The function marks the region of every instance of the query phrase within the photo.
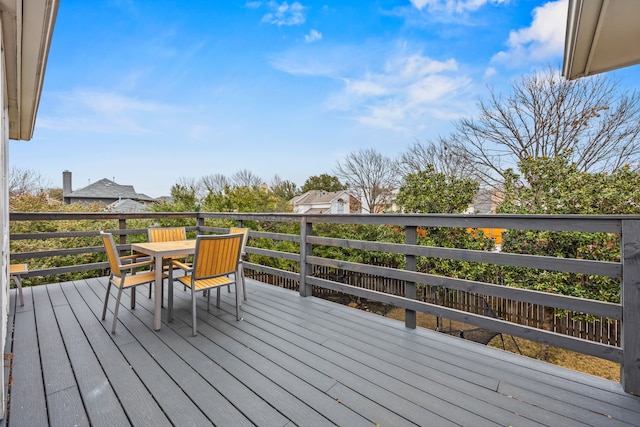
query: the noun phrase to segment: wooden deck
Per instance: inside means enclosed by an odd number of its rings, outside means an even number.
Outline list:
[[[192,338],[188,295],[177,287],[175,320],[156,332],[152,330],[152,301],[145,297],[146,287],[139,288],[137,309],[128,310],[128,297],[120,311],[120,324],[115,335],[110,334],[111,313],[103,323],[100,318],[106,278],[25,288],[25,307],[17,306],[15,290],[11,290],[11,313],[5,353],[5,370],[10,392],[9,414],[0,424],[6,426],[188,426],[318,426],[329,425],[356,426],[450,426],[640,426],[640,398],[623,393],[621,385],[428,330],[406,330],[402,323],[316,298],[301,298],[299,294],[248,280],[249,300],[243,304],[244,321],[235,321],[233,295],[223,291],[223,309],[206,312],[200,300],[198,336]]]

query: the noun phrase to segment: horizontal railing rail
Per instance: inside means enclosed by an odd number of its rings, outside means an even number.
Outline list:
[[[189,222],[187,231],[199,234],[227,232],[228,228],[224,223],[236,225],[251,224],[250,238],[274,242],[288,242],[286,250],[249,244],[247,248],[249,259],[244,265],[248,270],[298,281],[301,296],[311,295],[314,287],[328,289],[404,308],[407,327],[415,327],[416,312],[421,312],[622,363],[621,380],[627,392],[640,393],[640,341],[637,332],[640,328],[640,288],[640,216],[534,215],[412,215],[394,214],[370,215],[326,215],[207,213],[15,213],[9,214],[11,223],[42,221],[95,221],[96,230],[11,233],[11,241],[46,241],[60,239],[90,239],[98,236],[101,225],[118,236],[121,250],[128,250],[132,241],[146,238],[146,228],[165,220]],[[468,229],[493,228],[521,230],[588,233],[608,233],[620,236],[620,261],[556,257],[419,245],[416,231],[433,227]],[[605,344],[489,317],[416,299],[418,286],[431,286],[517,301],[621,321],[621,346]],[[416,261],[424,258],[607,277],[620,282],[620,303],[598,301],[474,280],[418,271]],[[45,244],[42,249],[11,253],[11,260],[22,261],[36,260],[46,267],[31,269],[24,277],[31,277],[107,269],[107,262],[88,262],[76,265],[48,267],[43,260],[52,257],[86,256],[103,252],[103,248],[96,242],[83,247],[49,249]],[[397,228],[397,233],[404,233],[404,244],[321,236],[314,233],[320,227],[328,224],[355,225],[378,225]],[[313,271],[317,266],[338,270],[375,276],[404,282],[404,295],[400,296],[352,285],[325,277],[314,277]],[[356,250],[400,256],[405,260],[401,267],[391,267],[320,256],[314,250],[330,247],[345,251]],[[289,232],[273,232],[273,224],[288,224]],[[273,264],[255,261],[260,259],[275,260]],[[274,267],[277,263],[288,264],[286,269]]]

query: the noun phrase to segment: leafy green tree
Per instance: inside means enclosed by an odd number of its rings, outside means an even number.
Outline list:
[[[305,193],[312,190],[322,190],[330,192],[345,190],[347,186],[341,183],[338,177],[330,175],[325,173],[326,174],[317,175],[309,177],[304,183],[301,189],[301,193]]]
[[[104,212],[106,205],[99,203],[85,205],[81,203],[65,204],[50,198],[44,193],[40,192],[36,194],[25,193],[10,198],[9,204],[11,212]],[[107,229],[118,229],[118,221],[102,220],[60,220],[56,221],[10,221],[10,233],[15,234],[41,232],[66,232]],[[101,246],[102,242],[99,237],[65,237],[52,239],[10,240],[10,251],[16,253],[33,252],[49,250],[69,249],[83,247]],[[44,269],[71,265],[89,264],[104,261],[105,257],[103,253],[86,253],[78,255],[52,256],[25,260],[31,270]],[[103,271],[86,271],[53,276],[28,278],[23,280],[23,286],[31,286],[59,281],[76,280],[104,275]]]
[[[452,176],[448,176],[441,172],[435,172],[433,165],[426,165],[425,169],[405,176],[395,201],[406,213],[463,213],[472,202],[479,188],[478,182],[470,178],[459,178]]]
[[[576,163],[571,161],[571,153],[551,158],[525,158],[519,164],[519,174],[511,170],[506,173],[504,201],[498,206],[498,213],[572,214],[640,214],[640,175],[625,165],[611,173],[590,173],[581,171]],[[620,255],[620,235],[611,233],[588,233],[518,230],[509,230],[503,234],[502,250],[506,252],[580,259],[586,259],[618,262]],[[617,303],[620,299],[620,280],[602,276],[508,267],[503,267],[500,274],[502,283],[511,286],[578,297]],[[552,308],[545,308],[543,328],[550,330],[554,313]],[[542,346],[540,358],[546,359],[548,347]]]
[[[282,208],[282,201],[267,190],[266,187],[260,187],[256,186],[252,187],[240,186],[241,187],[227,188],[224,193],[210,193],[203,199],[203,210],[210,212],[279,212]]]
[[[297,195],[300,194],[297,185],[291,181],[286,180],[282,180],[278,175],[275,175],[271,183],[270,188],[271,193],[276,197],[282,200],[288,207],[288,201]]]

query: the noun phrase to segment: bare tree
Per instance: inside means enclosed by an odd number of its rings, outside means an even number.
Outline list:
[[[202,177],[200,181],[207,193],[220,194],[224,194],[227,188],[230,187],[230,180],[224,175],[217,173],[216,174],[212,174]]]
[[[173,186],[186,194],[192,195],[198,201],[203,195],[203,187],[200,180],[190,177],[179,177]]]
[[[441,173],[448,177],[457,178],[475,178],[477,166],[474,161],[467,156],[467,151],[456,142],[442,137],[435,142],[431,141],[424,143],[416,141],[408,147],[407,151],[401,154],[398,164],[399,173],[403,176],[427,170],[431,170],[437,173]]]
[[[15,167],[12,167],[9,172],[9,194],[13,196],[18,196],[24,194],[34,194],[46,190],[50,185],[42,176],[39,172],[29,169],[23,169]]]
[[[257,176],[247,169],[243,169],[235,173],[231,176],[231,181],[235,187],[245,187],[252,188],[263,184],[263,180]]]
[[[458,122],[453,137],[458,146],[464,148],[467,157],[477,162],[485,182],[493,184],[502,180],[504,171],[508,168],[515,168],[518,162],[526,158],[553,157],[560,154],[568,154],[580,171],[591,172],[613,171],[625,164],[637,164],[640,157],[640,145],[636,140],[640,133],[640,95],[635,91],[621,94],[617,81],[603,75],[568,82],[550,67],[546,72],[525,76],[512,84],[512,93],[505,98],[492,92],[488,102],[479,101],[479,115],[477,119],[463,119]]]
[[[338,163],[334,171],[336,176],[346,182],[349,189],[362,199],[364,209],[371,213],[381,213],[386,206],[390,204],[392,195],[398,186],[398,171],[396,161],[381,154],[373,149],[364,149],[348,154],[343,161]]]
[[[270,190],[272,194],[281,199],[286,201],[290,200],[298,194],[299,194],[299,190],[296,184],[291,181],[287,180],[283,180],[280,176],[276,174],[272,179],[270,185]]]

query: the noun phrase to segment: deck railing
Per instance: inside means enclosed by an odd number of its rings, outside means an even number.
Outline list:
[[[166,220],[188,221],[187,230],[193,234],[226,232],[225,223],[243,225],[260,224],[250,231],[250,238],[278,242],[290,242],[295,249],[284,251],[252,246],[250,241],[247,250],[251,261],[244,264],[248,269],[298,281],[301,296],[310,296],[314,286],[332,290],[404,308],[407,327],[416,328],[416,312],[422,312],[605,359],[621,363],[621,383],[627,392],[640,395],[640,291],[640,216],[444,215],[330,215],[187,213],[145,213],[127,214],[105,213],[10,213],[10,221],[86,221],[95,224],[95,230],[56,232],[45,231],[11,234],[11,240],[43,240],[97,236],[100,229],[118,226],[109,230],[120,237],[121,250],[128,249],[131,242],[145,240],[147,227]],[[465,229],[504,228],[511,230],[543,230],[584,233],[610,233],[620,236],[620,261],[592,260],[425,246],[418,244],[418,229],[430,227],[461,228]],[[417,300],[417,289],[422,285],[434,286],[513,300],[621,321],[620,346],[604,344],[531,327]],[[420,257],[518,267],[541,270],[609,277],[620,282],[620,303],[603,302],[465,279],[417,272],[417,261]],[[365,225],[384,225],[404,233],[404,243],[391,243],[320,236],[314,234],[314,227],[320,224]],[[314,266],[319,266],[405,281],[405,296],[400,296],[354,286],[313,275]],[[403,269],[347,261],[314,255],[316,247],[363,250],[375,253],[398,254],[405,258]],[[98,253],[104,251],[100,245],[59,249],[11,253],[11,260],[41,260],[47,257]],[[86,264],[60,266],[52,268],[31,269],[27,276],[46,276],[108,268],[106,262],[94,262]],[[269,224],[292,223],[298,234],[272,232]],[[256,259],[275,259],[294,267],[286,270],[254,261]],[[142,220],[149,223],[141,228],[130,228],[131,223],[140,226]]]

